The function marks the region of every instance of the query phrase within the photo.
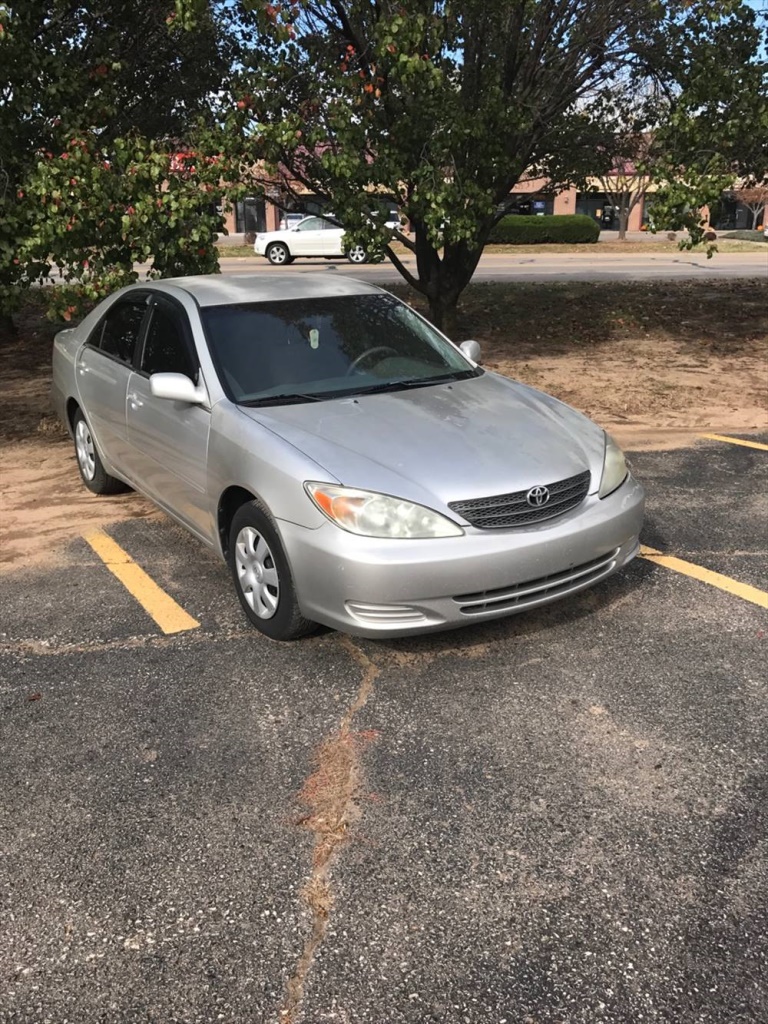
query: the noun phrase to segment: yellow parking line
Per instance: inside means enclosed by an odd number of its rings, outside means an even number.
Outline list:
[[[729,577],[681,559],[663,554],[659,551],[645,546],[641,546],[641,555],[653,563],[663,566],[718,588],[764,608],[768,610],[768,593],[747,584],[741,583]]]
[[[104,563],[111,573],[116,577],[156,623],[164,633],[171,634],[199,627],[200,623],[191,616],[151,579],[117,543],[102,530],[93,530],[83,535],[85,540]]]
[[[739,445],[762,450],[768,451],[768,444],[715,434],[701,434],[702,438]]]

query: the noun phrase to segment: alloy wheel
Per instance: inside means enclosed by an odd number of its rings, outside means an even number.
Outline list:
[[[287,262],[288,253],[285,247],[281,245],[273,245],[270,249],[268,255],[269,261],[274,265],[281,265]]]

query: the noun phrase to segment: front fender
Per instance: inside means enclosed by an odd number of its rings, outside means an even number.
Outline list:
[[[248,490],[268,508],[273,517],[310,529],[317,529],[327,521],[305,493],[303,485],[305,480],[316,479],[338,482],[323,468],[295,447],[260,423],[243,414],[233,403],[223,399],[213,407],[208,456],[208,486],[213,504],[212,513],[216,518],[220,496],[230,487],[236,486]]]

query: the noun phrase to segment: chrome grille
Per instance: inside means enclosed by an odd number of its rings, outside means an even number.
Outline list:
[[[617,548],[590,561],[562,572],[502,588],[455,596],[452,600],[459,605],[461,613],[470,616],[515,608],[522,609],[591,585],[612,572],[616,564],[616,558],[620,549]]]
[[[588,470],[569,478],[546,485],[550,494],[549,501],[541,507],[531,506],[527,501],[528,490],[476,499],[447,503],[450,509],[461,516],[472,526],[482,529],[496,529],[520,526],[539,522],[564,514],[579,505],[588,493],[591,475]]]

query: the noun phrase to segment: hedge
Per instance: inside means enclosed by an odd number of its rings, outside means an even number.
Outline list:
[[[743,229],[739,229],[720,236],[724,239],[731,239],[757,242],[768,241],[768,237],[764,235],[763,231]]]
[[[518,245],[527,244],[556,243],[597,243],[600,231],[599,224],[588,215],[510,215],[503,218],[494,226],[488,239],[489,243]]]

